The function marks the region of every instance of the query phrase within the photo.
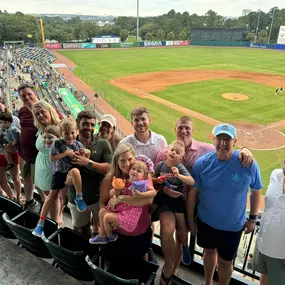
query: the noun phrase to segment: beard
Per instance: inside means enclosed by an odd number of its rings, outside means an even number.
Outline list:
[[[80,133],[83,137],[87,139],[93,137],[94,131],[94,130],[89,131],[91,130],[82,129],[84,130],[80,130]]]

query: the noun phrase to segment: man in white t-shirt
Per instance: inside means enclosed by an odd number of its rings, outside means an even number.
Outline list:
[[[120,143],[127,143],[131,144],[134,148],[137,155],[144,155],[150,158],[154,162],[156,156],[161,149],[165,149],[167,146],[167,142],[164,136],[158,134],[150,130],[149,127],[151,120],[148,109],[144,107],[137,107],[131,111],[131,123],[134,129],[134,133],[124,138]]]
[[[285,160],[283,163],[283,169],[276,169],[271,173],[270,181],[265,198],[265,208],[262,217],[256,245],[257,249],[257,259],[254,255],[254,269],[262,274],[261,279],[262,280],[260,284],[267,284],[267,278],[270,285],[280,284],[285,284],[285,206]]]
[[[151,120],[148,109],[144,107],[137,107],[131,111],[131,123],[134,129],[134,133],[124,138],[120,143],[129,143],[134,147],[136,155],[144,155],[150,158],[154,162],[157,155],[161,149],[165,149],[167,146],[167,142],[164,136],[158,134],[152,131],[150,131],[149,127]],[[150,247],[148,253],[148,260],[156,263],[156,258],[153,252],[151,246],[150,242]]]

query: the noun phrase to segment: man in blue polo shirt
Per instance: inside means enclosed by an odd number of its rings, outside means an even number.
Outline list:
[[[233,269],[233,261],[236,256],[242,232],[249,233],[254,230],[258,212],[260,200],[260,190],[262,186],[259,167],[256,161],[248,168],[243,168],[238,157],[238,151],[233,150],[237,140],[237,132],[233,125],[225,124],[221,124],[213,129],[215,147],[216,151],[207,154],[198,159],[195,163],[192,169],[192,175],[196,183],[191,190],[199,194],[199,200],[197,210],[197,242],[200,247],[204,248],[204,259],[205,285],[212,285],[213,276],[217,263],[219,263],[219,285],[228,285],[230,281]],[[190,226],[191,232],[195,233],[194,216],[195,201],[188,204],[188,219]],[[247,195],[249,187],[251,190],[250,213],[248,221],[246,219],[246,213]]]

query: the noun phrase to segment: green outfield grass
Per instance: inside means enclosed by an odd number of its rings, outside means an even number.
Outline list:
[[[185,47],[187,48],[106,50],[86,51],[61,51],[61,53],[70,58],[78,67],[73,71],[95,90],[124,116],[129,119],[130,110],[138,105],[142,105],[150,109],[152,120],[151,129],[164,135],[170,143],[175,137],[173,129],[176,119],[184,114],[147,99],[139,98],[107,83],[111,79],[139,73],[158,71],[197,69],[237,70],[277,74],[284,74],[284,67],[280,64],[284,59],[284,53],[271,50],[254,50],[238,48],[217,48]],[[221,80],[217,80],[172,86],[166,90],[156,93],[157,96],[162,96],[168,100],[224,121],[223,116],[230,121],[244,121],[246,115],[247,121],[265,123],[263,120],[275,121],[282,119],[281,110],[285,99],[281,96],[274,96],[274,88],[245,81],[237,80]],[[260,165],[265,188],[263,194],[268,184],[271,171],[275,168],[280,167],[280,162],[285,156],[285,149],[273,151],[254,151],[255,156]],[[195,130],[194,137],[198,140],[210,142],[209,136],[213,127],[195,118]],[[247,101],[235,102],[220,98],[221,93],[238,93],[242,91],[251,98]],[[172,89],[172,97],[170,97],[170,89]],[[221,103],[216,102],[218,97]]]
[[[84,65],[86,74],[90,71],[97,73],[110,78],[115,78],[133,74],[157,71],[195,69],[206,69],[235,70],[257,72],[277,74],[284,74],[284,66],[280,63],[284,62],[284,52],[270,50],[234,48],[214,48],[192,47],[186,47],[184,48],[172,48],[150,49],[151,48],[137,49],[100,50],[92,51],[61,51],[61,53],[67,56],[80,66]]]
[[[269,86],[242,80],[224,79],[216,79],[210,80],[169,86],[166,90],[151,93],[157,96],[177,104],[222,121],[234,122],[235,121],[242,121],[255,123],[264,125],[284,119],[285,96],[275,96],[275,88]],[[225,93],[240,93],[248,96],[249,100],[240,101],[228,100],[220,96]]]

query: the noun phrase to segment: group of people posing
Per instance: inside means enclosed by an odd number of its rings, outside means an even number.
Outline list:
[[[249,233],[255,229],[258,215],[262,184],[258,165],[250,151],[245,147],[235,150],[237,143],[237,132],[234,126],[224,123],[213,128],[214,145],[193,140],[194,125],[192,119],[186,116],[179,118],[174,126],[176,140],[168,145],[165,138],[149,129],[151,121],[149,111],[143,107],[134,108],[131,113],[131,122],[134,129],[134,133],[122,139],[116,133],[116,119],[111,115],[107,114],[102,117],[98,134],[93,134],[97,119],[88,111],[81,111],[75,121],[69,118],[59,119],[58,114],[49,103],[39,101],[32,86],[24,84],[17,89],[24,106],[19,110],[20,130],[15,132],[16,122],[2,100],[0,118],[2,142],[0,144],[0,185],[10,198],[14,197],[7,180],[6,171],[10,171],[13,180],[18,202],[22,202],[19,174],[20,170],[20,155],[22,162],[21,170],[26,198],[25,207],[30,210],[36,203],[32,195],[34,187],[40,192],[43,204],[38,225],[32,233],[39,237],[43,236],[45,220],[48,215],[62,227],[62,206],[67,194],[73,229],[88,237],[91,244],[117,243],[121,238],[128,239],[123,257],[132,259],[148,257],[152,261],[154,257],[151,249],[153,232],[151,225],[152,221],[160,221],[160,239],[165,262],[161,276],[161,284],[172,284],[173,275],[176,274],[181,260],[186,264],[191,264],[188,240],[188,231],[197,236],[197,244],[204,249],[205,285],[212,285],[214,272],[218,263],[219,281],[221,285],[229,285],[242,232]],[[265,275],[269,277],[269,285],[281,284],[273,282],[285,276],[285,256],[272,256],[266,245],[267,240],[260,235],[258,244],[259,260],[257,265],[261,273],[265,274],[262,282],[267,282]],[[282,193],[276,194],[275,199],[284,204],[283,200],[277,200],[285,195],[283,188],[284,173],[278,170],[278,175],[282,181]],[[271,219],[265,211],[266,224],[261,225],[265,237],[268,224],[272,230]],[[246,215],[247,195],[249,187],[251,191],[249,216]],[[271,275],[271,266],[277,262],[279,266]],[[282,235],[282,227],[278,230]]]

